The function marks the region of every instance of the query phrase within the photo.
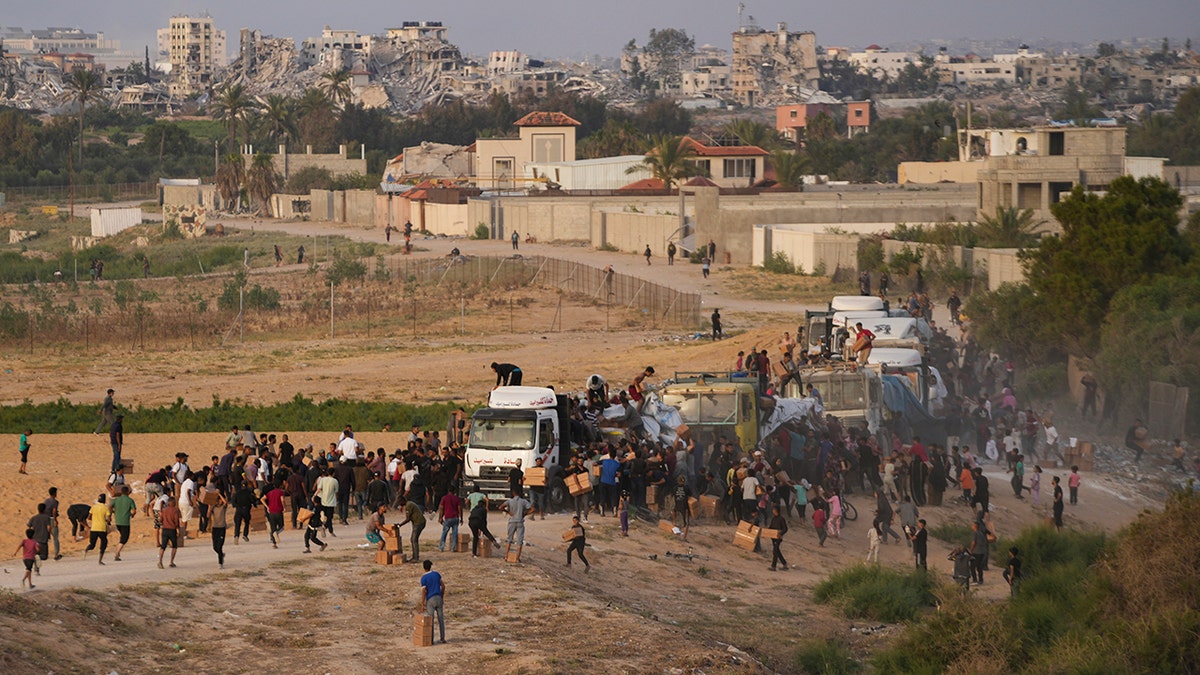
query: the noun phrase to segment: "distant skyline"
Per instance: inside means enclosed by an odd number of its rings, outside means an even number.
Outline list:
[[[104,32],[108,38],[120,40],[123,50],[140,53],[144,45],[155,46],[155,30],[166,26],[171,15],[210,13],[218,29],[227,31],[230,56],[236,56],[238,30],[250,27],[278,37],[294,37],[297,42],[319,34],[324,26],[376,34],[405,21],[442,20],[449,28],[449,39],[466,53],[484,55],[492,50],[515,49],[542,58],[577,58],[589,55],[616,56],[631,38],[643,44],[650,28],[680,28],[695,36],[696,43],[728,48],[738,23],[738,3],[686,0],[537,3],[501,3],[479,0],[432,5],[364,0],[343,4],[308,0],[261,0],[257,2],[214,0],[192,3],[179,0],[114,0],[70,6],[27,2],[4,8],[0,23],[29,29],[60,25]],[[744,18],[752,16],[760,27],[772,31],[780,21],[793,31],[815,31],[819,45],[860,48],[870,44],[906,43],[964,38],[1088,43],[1136,38],[1169,38],[1179,46],[1189,37],[1200,50],[1200,3],[1196,0],[1049,0],[1014,0],[1004,3],[980,3],[945,0],[931,0],[914,9],[912,4],[873,0],[825,6],[813,12],[804,4],[779,0],[745,1]]]

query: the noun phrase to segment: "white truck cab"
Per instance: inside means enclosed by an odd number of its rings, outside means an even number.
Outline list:
[[[508,474],[520,459],[522,471],[535,466],[536,458],[542,458],[548,473],[565,463],[568,438],[566,397],[560,397],[553,389],[527,386],[505,386],[493,390],[489,396],[488,406],[474,412],[465,453],[465,488],[477,487],[491,499],[508,499]],[[555,485],[548,485],[547,489],[553,496]]]

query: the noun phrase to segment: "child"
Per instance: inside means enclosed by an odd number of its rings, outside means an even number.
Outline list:
[[[843,512],[841,504],[840,496],[836,490],[834,490],[828,501],[830,509],[830,515],[828,525],[829,533],[840,540],[840,530],[842,522]]]
[[[314,543],[320,546],[321,551],[326,550],[327,544],[320,540],[318,536],[321,528],[321,520],[322,514],[320,497],[314,495],[313,500],[315,507],[312,509],[313,515],[308,519],[306,528],[303,553],[311,553],[310,543]],[[381,538],[380,545],[382,551],[383,542]]]
[[[35,587],[32,582],[32,572],[35,562],[38,549],[38,545],[37,541],[33,539],[34,531],[31,527],[25,530],[25,537],[14,551],[14,555],[18,552],[22,553],[25,569],[25,573],[20,583],[23,588],[27,583],[32,591]]]
[[[1081,481],[1081,477],[1078,472],[1078,466],[1071,466],[1071,473],[1068,480],[1069,492],[1069,503],[1073,505],[1077,504],[1078,489]]]
[[[868,531],[868,540],[869,546],[866,561],[878,563],[880,540],[881,539],[877,522]]]
[[[627,537],[629,528],[628,511],[629,493],[626,491],[622,491],[620,497],[618,508],[618,512],[621,531],[621,536]]]
[[[819,545],[823,547],[827,536],[826,531],[827,515],[824,509],[818,508],[814,508],[813,517],[813,521],[819,540]]]
[[[1035,464],[1030,479],[1030,486],[1029,488],[1033,498],[1032,500],[1035,505],[1040,503],[1040,478],[1042,471],[1041,466]]]
[[[965,590],[969,589],[971,574],[971,556],[963,546],[956,546],[947,558],[954,563],[953,572],[953,579]]]

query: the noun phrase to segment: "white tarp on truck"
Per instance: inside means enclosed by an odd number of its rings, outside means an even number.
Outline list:
[[[769,415],[765,416],[760,426],[759,438],[764,439],[785,423],[807,419],[812,415],[818,416],[824,411],[815,398],[777,398],[775,402],[775,407]]]
[[[142,223],[142,212],[140,208],[93,208],[90,213],[91,219],[91,236],[96,237],[105,237],[112,236]]]

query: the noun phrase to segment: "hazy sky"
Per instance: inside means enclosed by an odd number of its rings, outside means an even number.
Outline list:
[[[697,44],[710,43],[727,49],[738,19],[738,3],[706,0],[562,0],[558,2],[473,0],[445,3],[425,3],[372,0],[337,2],[310,0],[116,0],[60,3],[5,0],[0,23],[24,27],[70,26],[103,33],[122,42],[123,50],[140,52],[143,45],[154,45],[154,29],[166,26],[170,15],[208,12],[229,36],[229,50],[235,53],[237,30],[247,27],[260,29],[264,34],[302,38],[319,34],[324,25],[376,34],[405,20],[441,20],[450,28],[449,39],[470,54],[483,54],[494,49],[517,49],[536,56],[616,55],[631,37],[643,43],[650,27],[678,27],[696,36]],[[916,3],[891,0],[858,0],[852,3],[824,3],[777,0],[746,0],[745,15],[752,15],[760,26],[773,30],[777,22],[786,22],[790,30],[815,30],[819,44],[856,47],[933,38],[1014,38],[1032,42],[1041,38],[1082,42],[1140,37],[1200,40],[1200,0],[1010,0],[1003,2],[932,0]]]

